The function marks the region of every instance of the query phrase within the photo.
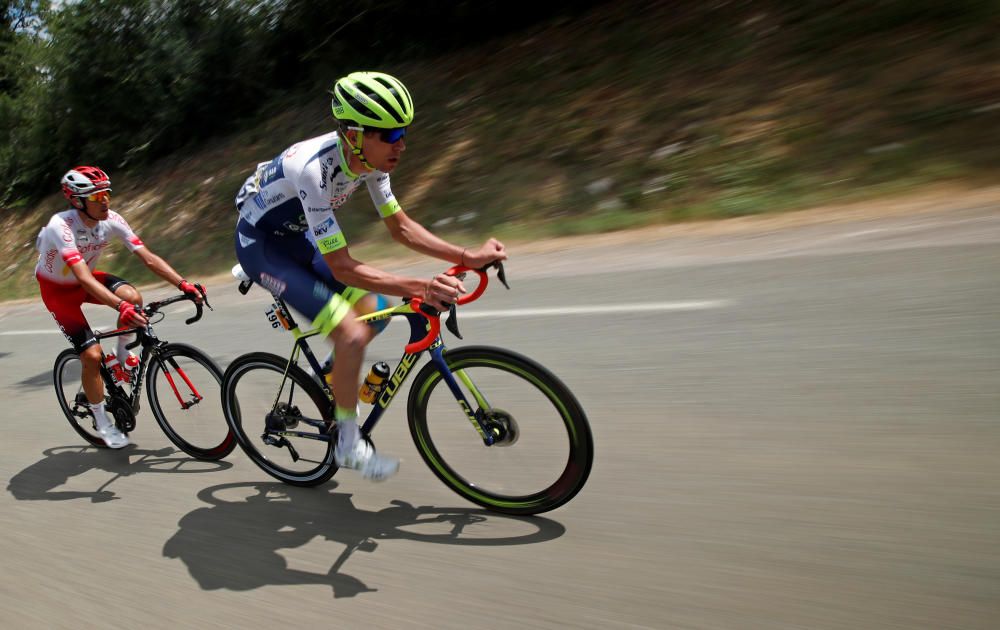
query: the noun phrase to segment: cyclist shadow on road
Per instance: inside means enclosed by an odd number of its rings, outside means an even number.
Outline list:
[[[49,370],[27,378],[15,384],[16,387],[34,389],[51,386],[53,377],[51,368]]]
[[[353,576],[340,571],[355,551],[374,552],[381,540],[404,539],[453,545],[504,546],[537,543],[556,539],[566,531],[562,524],[547,518],[510,516],[479,509],[414,506],[399,500],[392,501],[392,506],[378,511],[366,511],[354,507],[349,493],[332,492],[337,482],[329,482],[321,488],[304,488],[275,483],[232,483],[206,488],[197,497],[213,506],[199,508],[180,518],[178,531],[164,544],[163,556],[183,561],[192,576],[204,590],[226,589],[244,591],[270,585],[294,585],[315,584],[330,585],[335,598],[352,597],[360,593],[378,591]],[[326,573],[292,568],[280,551],[305,545],[317,537],[346,546]]]
[[[18,500],[45,500],[54,501],[78,499],[89,499],[95,503],[110,501],[119,498],[109,487],[119,479],[135,474],[156,473],[189,473],[214,472],[230,468],[233,464],[222,461],[199,461],[171,447],[153,450],[143,449],[132,445],[116,451],[88,446],[68,446],[54,447],[43,451],[45,457],[12,476],[6,489]],[[102,470],[112,475],[93,491],[67,490],[56,490],[72,478],[92,470]]]

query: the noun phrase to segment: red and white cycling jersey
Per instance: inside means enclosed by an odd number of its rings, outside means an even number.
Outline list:
[[[122,216],[113,211],[109,211],[108,219],[99,222],[92,228],[86,226],[76,209],[70,209],[53,215],[48,224],[40,230],[36,242],[36,249],[40,252],[35,272],[37,277],[60,284],[79,284],[75,275],[70,271],[70,266],[84,260],[93,273],[101,251],[109,244],[111,236],[122,240],[131,253],[145,246]]]

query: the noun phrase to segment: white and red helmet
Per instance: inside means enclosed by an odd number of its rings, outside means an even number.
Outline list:
[[[67,172],[63,177],[61,181],[64,196],[68,199],[85,196],[101,190],[111,191],[110,179],[106,173],[99,168],[91,166],[77,166]]]

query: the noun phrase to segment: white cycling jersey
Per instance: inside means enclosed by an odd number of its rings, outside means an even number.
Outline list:
[[[348,169],[337,132],[332,132],[293,145],[272,161],[259,164],[255,173],[248,178],[235,199],[240,217],[261,231],[281,237],[302,236],[314,243],[323,255],[346,246],[346,240],[333,212],[345,203],[362,184],[366,184],[374,204],[383,218],[398,212],[400,207],[391,190],[388,174],[377,170],[357,175]],[[241,243],[247,247],[253,239],[241,234]]]
[[[91,271],[95,271],[97,261],[102,250],[107,247],[112,237],[119,238],[132,253],[145,245],[134,232],[124,218],[114,211],[109,211],[108,219],[99,222],[93,227],[87,227],[75,209],[69,209],[52,216],[48,224],[39,231],[36,241],[36,249],[40,252],[35,271],[37,276],[61,284],[80,284],[69,267],[81,261],[85,261]]]

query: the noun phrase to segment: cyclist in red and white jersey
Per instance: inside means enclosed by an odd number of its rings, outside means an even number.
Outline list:
[[[95,417],[97,430],[110,448],[121,448],[129,443],[127,436],[121,433],[106,414],[104,385],[100,375],[100,364],[104,357],[100,346],[82,311],[82,303],[104,304],[118,311],[117,326],[141,326],[147,323],[141,311],[142,297],[136,288],[121,278],[96,269],[97,259],[113,238],[119,240],[154,273],[200,302],[203,296],[195,286],[182,278],[168,263],[148,249],[121,215],[110,210],[111,182],[105,171],[93,166],[78,166],[67,172],[61,180],[63,193],[72,207],[52,216],[48,224],[40,230],[36,244],[39,256],[35,271],[43,302],[61,330],[79,354],[81,359],[83,389]],[[134,341],[135,334],[118,336],[117,358],[123,370],[127,364],[129,353],[125,345]]]
[[[355,314],[373,312],[385,302],[380,294],[421,297],[429,304],[443,309],[465,291],[458,279],[442,274],[428,280],[392,274],[355,259],[348,251],[346,238],[334,214],[362,184],[367,187],[374,204],[394,240],[414,250],[445,261],[477,268],[508,257],[502,243],[492,238],[477,248],[464,248],[437,237],[404,212],[391,191],[388,175],[397,165],[405,148],[404,136],[415,114],[410,94],[397,78],[378,72],[354,72],[336,81],[332,107],[338,130],[294,144],[269,162],[261,163],[240,189],[235,202],[240,212],[235,241],[237,256],[244,271],[255,281],[283,298],[289,305],[310,319],[333,342],[335,358],[331,375],[339,437],[334,454],[338,466],[358,470],[366,479],[381,480],[397,472],[398,460],[378,453],[360,435],[357,423],[358,386],[364,349],[379,329],[356,322]]]

